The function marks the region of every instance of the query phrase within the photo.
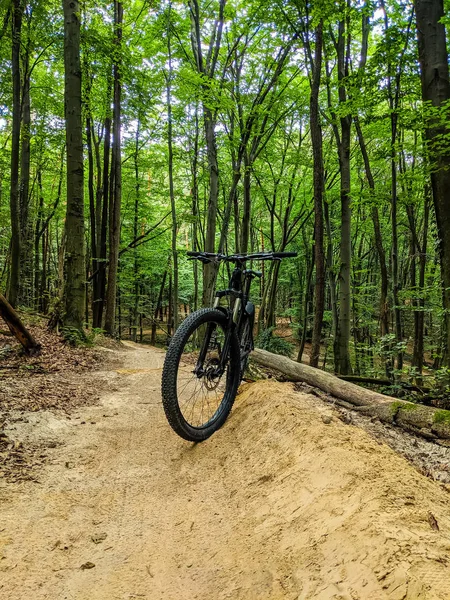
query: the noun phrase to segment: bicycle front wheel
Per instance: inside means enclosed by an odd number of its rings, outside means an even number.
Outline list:
[[[162,377],[162,395],[165,414],[173,430],[181,437],[189,441],[199,442],[208,438],[223,425],[233,405],[240,380],[240,353],[239,342],[235,332],[227,330],[228,320],[225,314],[217,310],[208,308],[199,310],[187,317],[179,327],[172,339],[166,355]],[[229,336],[229,348],[227,356],[223,356],[226,336]]]

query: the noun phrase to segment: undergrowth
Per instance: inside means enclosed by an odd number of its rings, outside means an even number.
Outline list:
[[[286,340],[274,335],[274,326],[261,332],[257,337],[255,341],[255,346],[261,349],[265,350],[288,357],[291,357],[294,349],[294,345]]]

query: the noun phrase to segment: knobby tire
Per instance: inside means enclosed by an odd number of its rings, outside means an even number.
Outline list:
[[[208,308],[203,308],[189,315],[178,328],[171,341],[165,359],[162,376],[162,396],[165,413],[171,427],[179,436],[188,441],[199,442],[206,440],[223,425],[227,418],[233,405],[241,378],[240,345],[236,332],[231,332],[228,367],[222,377],[226,377],[223,397],[213,417],[200,426],[193,426],[187,419],[180,407],[178,392],[178,375],[183,352],[192,335],[205,324],[212,323],[226,331],[228,326],[227,316],[219,310]]]

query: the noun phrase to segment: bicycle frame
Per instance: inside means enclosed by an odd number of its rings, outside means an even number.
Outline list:
[[[251,332],[253,331],[254,313],[254,305],[249,301],[249,297],[251,282],[254,276],[254,271],[244,269],[242,264],[237,263],[233,271],[227,289],[216,291],[213,308],[225,313],[228,319],[228,325],[219,364],[216,369],[218,377],[224,372],[228,358],[231,334],[236,328],[239,331],[243,323],[243,319],[246,312],[251,320]],[[194,372],[200,377],[203,375],[203,365],[211,339],[213,332],[213,326],[210,324],[207,329],[205,337]],[[232,310],[220,306],[221,299],[227,296],[234,297],[234,304]]]
[[[204,263],[224,261],[233,262],[235,266],[227,289],[216,291],[213,308],[222,312],[227,316],[228,322],[224,343],[224,347],[215,373],[218,377],[224,372],[229,352],[231,335],[237,329],[240,335],[244,322],[244,317],[248,316],[251,321],[250,335],[253,336],[253,328],[255,309],[254,305],[249,301],[251,282],[254,277],[261,277],[262,273],[248,269],[244,269],[244,263],[249,260],[280,260],[287,257],[297,257],[297,252],[265,252],[250,254],[243,254],[227,255],[193,251],[186,253],[190,259],[198,259]],[[205,337],[194,372],[200,378],[204,375],[203,365],[211,339],[214,327],[210,324],[207,329]],[[232,310],[220,306],[221,297],[230,296],[234,298]]]

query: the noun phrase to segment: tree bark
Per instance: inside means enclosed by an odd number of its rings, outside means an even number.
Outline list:
[[[30,68],[29,64],[30,54],[30,34],[29,32],[25,51],[22,62],[23,82],[22,86],[21,113],[22,124],[21,129],[20,185],[19,190],[20,221],[21,237],[21,258],[19,295],[20,301],[26,304],[30,304],[32,283],[32,240],[31,229],[29,225],[29,207],[30,159],[31,149],[30,145],[31,133],[30,77]],[[28,30],[30,26],[31,14],[27,12],[28,16]]]
[[[236,250],[244,254],[248,252],[249,235],[250,231],[251,205],[251,166],[248,151],[244,151],[244,166],[243,189],[243,201],[242,220],[240,240],[240,248]]]
[[[67,162],[66,255],[65,311],[64,321],[66,325],[82,330],[83,326],[85,305],[85,249],[83,153],[81,85],[80,38],[80,8],[78,0],[63,0],[65,30],[64,43],[65,85],[65,107]]]
[[[39,354],[41,349],[41,346],[24,326],[17,313],[2,294],[0,294],[0,315],[7,324],[11,332],[18,340],[22,345],[26,354],[31,356],[35,356]]]
[[[161,312],[163,293],[164,295],[165,284],[169,267],[169,264],[164,272],[155,309],[152,323],[151,344],[155,345],[156,341],[156,337],[157,323],[158,313]]]
[[[438,233],[443,293],[443,307],[445,311],[446,339],[446,363],[450,368],[450,150],[442,151],[442,145],[439,141],[449,135],[450,129],[446,120],[439,114],[450,98],[450,88],[445,26],[442,22],[444,11],[442,0],[415,0],[414,4],[415,8],[418,37],[418,47],[423,99],[427,104],[425,125],[431,171],[431,180]]]
[[[171,7],[169,4],[169,17],[167,30],[168,42],[168,50],[169,70],[166,81],[166,92],[167,114],[168,122],[167,126],[168,144],[168,163],[169,185],[169,192],[171,208],[172,224],[172,234],[171,238],[173,282],[172,289],[172,294],[169,300],[172,304],[173,324],[173,333],[177,330],[179,322],[178,299],[178,266],[177,235],[178,231],[174,187],[173,158],[173,134],[171,84],[172,84],[172,61],[170,24],[170,13]]]
[[[138,161],[139,153],[140,116],[140,114],[138,117],[135,140],[134,166],[135,174],[135,193],[134,212],[133,229],[134,239],[137,239],[138,235],[138,220],[139,214],[140,192],[139,167]],[[138,317],[139,305],[139,292],[140,288],[139,273],[139,251],[137,247],[134,250],[134,292],[133,307],[131,317],[131,327],[130,336],[132,341],[136,342],[137,338]]]
[[[339,105],[343,113],[339,118],[341,128],[340,135],[337,125],[333,126],[338,150],[340,177],[341,223],[339,285],[339,311],[336,334],[334,342],[334,356],[335,372],[342,374],[351,374],[352,370],[350,358],[349,347],[351,328],[351,200],[350,196],[351,186],[350,153],[351,129],[351,117],[346,108],[347,98],[346,83],[349,73],[350,47],[350,34],[348,21],[349,17],[345,15],[347,2],[340,3],[342,13],[339,23],[338,39],[336,44]]]
[[[108,230],[109,189],[109,171],[111,120],[109,116],[105,118],[105,135],[103,153],[103,188],[102,195],[97,194],[97,202],[102,201],[101,211],[98,204],[96,208],[96,214],[101,213],[100,227],[97,231],[97,249],[99,257],[99,272],[94,276],[93,293],[93,327],[98,328],[102,328],[103,312],[105,299],[106,283],[107,236]],[[108,89],[108,103],[110,94]]]
[[[122,185],[121,167],[122,163],[121,152],[121,103],[122,81],[122,35],[123,7],[122,2],[115,0],[114,5],[115,49],[114,80],[113,149],[113,168],[114,178],[110,183],[113,188],[113,193],[109,203],[110,207],[109,255],[108,276],[108,283],[106,299],[105,330],[109,335],[115,334],[115,316],[120,236],[121,195]]]
[[[310,127],[313,152],[314,204],[314,242],[316,275],[314,299],[314,318],[310,360],[310,365],[318,368],[320,353],[320,347],[325,300],[325,266],[324,243],[323,201],[324,183],[324,171],[322,149],[322,132],[319,109],[319,95],[322,65],[322,45],[323,23],[321,20],[316,29],[315,42],[315,53],[312,77],[310,101]]]
[[[15,306],[18,300],[20,280],[21,248],[20,212],[19,189],[20,132],[21,124],[21,79],[20,56],[21,36],[23,12],[23,0],[14,0],[12,18],[12,73],[13,95],[13,110],[11,144],[11,172],[10,195],[11,235],[11,262],[8,295],[11,305]]]
[[[306,280],[304,288],[304,292],[305,294],[303,304],[302,333],[300,341],[300,345],[297,357],[297,362],[301,363],[306,342],[308,323],[308,308],[311,301],[312,291],[312,285],[311,285],[314,268],[315,259],[316,255],[314,246],[313,245],[311,255],[312,253],[311,259],[307,268]]]

